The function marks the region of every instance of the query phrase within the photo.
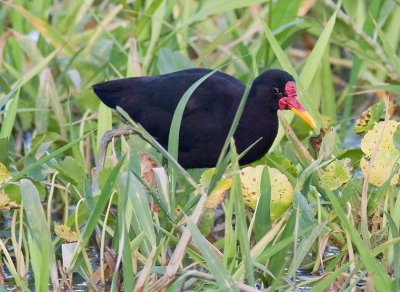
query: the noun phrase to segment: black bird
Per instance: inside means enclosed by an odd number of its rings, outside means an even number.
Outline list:
[[[185,108],[180,130],[178,162],[185,168],[198,168],[215,166],[246,86],[242,82],[227,74],[220,72],[216,72],[209,77],[194,91]],[[133,120],[140,124],[165,147],[167,147],[170,127],[173,115],[179,101],[189,87],[205,75],[212,71],[207,69],[190,69],[158,76],[136,77],[104,82],[93,86],[94,91],[104,104],[112,108],[121,107],[131,116]],[[293,111],[314,128],[316,127],[313,119],[298,101],[293,77],[285,71],[273,69],[265,71],[254,80],[238,126],[234,135],[237,151],[242,152],[255,142],[260,139],[240,161],[241,165],[256,161],[266,153],[272,144],[276,136],[278,127],[277,109],[289,109]]]

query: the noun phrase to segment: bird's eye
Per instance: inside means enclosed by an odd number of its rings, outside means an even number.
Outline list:
[[[274,93],[279,94],[282,92],[278,89],[280,88],[273,88]]]

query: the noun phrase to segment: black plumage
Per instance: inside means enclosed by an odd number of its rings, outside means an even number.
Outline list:
[[[220,72],[216,72],[209,77],[194,91],[185,108],[180,129],[178,162],[185,168],[213,167],[216,163],[244,92],[245,86],[242,82],[227,74]],[[93,90],[103,103],[112,108],[121,107],[138,123],[142,126],[165,147],[167,147],[170,127],[173,115],[179,101],[189,87],[205,75],[212,71],[207,69],[190,69],[158,76],[136,77],[104,82],[93,86]],[[268,151],[276,136],[278,127],[277,110],[281,108],[294,108],[290,103],[284,101],[288,100],[287,87],[288,82],[294,84],[292,76],[285,71],[277,70],[268,70],[259,75],[253,82],[242,116],[234,136],[237,149],[239,153],[243,151],[255,142],[259,140],[241,160],[241,164],[252,163]],[[296,99],[297,111],[306,113],[308,118],[311,118]]]

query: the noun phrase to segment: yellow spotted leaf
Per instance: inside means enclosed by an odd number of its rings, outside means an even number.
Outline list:
[[[349,157],[341,160],[336,160],[330,163],[323,171],[322,176],[327,184],[332,191],[337,189],[346,183],[351,179],[353,166]]]
[[[4,183],[9,179],[12,177],[11,174],[4,165],[0,162],[0,185]]]
[[[270,216],[273,221],[284,213],[291,204],[293,199],[293,188],[287,177],[278,170],[274,168],[268,168],[270,177],[271,189],[271,199]],[[247,167],[241,170],[242,191],[245,203],[250,207],[254,209],[256,208],[258,200],[261,194],[260,188],[261,182],[261,177],[264,166],[260,165],[255,167]]]
[[[379,120],[383,114],[384,114],[385,110],[384,102],[378,102],[372,106],[362,113],[360,117],[356,120],[356,123],[354,127],[357,134],[358,133],[359,134],[364,133],[373,128],[374,124],[379,121]]]
[[[77,232],[73,231],[69,226],[63,225],[59,225],[54,227],[54,230],[58,237],[65,243],[70,243],[77,242],[79,238]]]
[[[206,209],[207,208],[214,208],[218,206],[226,197],[227,193],[231,187],[232,179],[230,178],[226,178],[228,179],[223,179],[219,181],[213,191],[207,196],[207,200],[205,204]],[[203,172],[200,178],[200,182],[201,184],[205,184],[210,182],[215,171],[215,168],[210,168]]]
[[[10,202],[11,201],[9,197],[3,193],[0,193],[0,210],[4,210],[9,209],[8,206]]]
[[[396,165],[396,160],[400,152],[394,145],[393,140],[393,136],[400,122],[389,120],[386,125],[380,145],[369,175],[369,183],[370,183],[376,186],[381,186],[388,179],[391,174],[393,169]],[[384,122],[380,122],[367,132],[361,142],[361,149],[365,154],[360,163],[360,167],[365,177],[365,175],[368,169],[370,157],[374,149],[384,125]],[[391,185],[399,184],[399,173],[396,173],[391,180]]]

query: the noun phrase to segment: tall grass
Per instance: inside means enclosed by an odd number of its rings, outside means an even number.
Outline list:
[[[363,154],[353,126],[359,115],[382,96],[391,96],[387,111],[391,119],[397,120],[396,95],[400,94],[399,73],[400,7],[398,1],[304,1],[222,0],[82,1],[18,0],[0,2],[0,161],[13,175],[0,188],[13,202],[0,206],[0,245],[1,251],[0,288],[43,291],[69,288],[76,289],[85,281],[88,288],[132,291],[223,290],[229,291],[292,290],[303,287],[319,292],[330,285],[349,292],[359,285],[380,291],[398,291],[400,285],[399,228],[400,224],[398,186],[389,184],[399,168],[394,167],[391,175],[381,187],[367,183],[360,169],[360,160]],[[256,75],[268,68],[281,68],[292,74],[296,80],[300,101],[315,119],[319,128],[331,128],[323,137],[319,153],[308,140],[320,132],[310,132],[304,123],[288,112],[280,113],[281,124],[274,144],[268,154],[255,164],[266,164],[286,174],[294,187],[293,203],[287,212],[274,222],[270,221],[270,185],[267,167],[262,176],[262,194],[256,212],[245,206],[241,189],[239,158],[232,137],[235,127],[234,122],[211,181],[205,185],[199,182],[200,170],[184,170],[176,161],[179,144],[179,129],[184,107],[192,92],[204,80],[199,80],[183,97],[175,114],[170,133],[168,152],[123,112],[118,111],[141,136],[121,137],[111,142],[103,169],[94,171],[101,138],[105,132],[120,125],[120,118],[99,102],[90,85],[109,79],[134,76],[163,74],[192,67],[202,67],[223,70],[250,85]],[[323,173],[330,162],[345,158],[351,159],[354,171],[349,182],[333,190]],[[161,167],[154,170],[155,182],[152,186],[141,177],[140,151],[148,152],[161,166],[162,156],[168,160],[168,170]],[[207,198],[221,178],[232,177],[232,186],[226,199],[215,209],[205,207]],[[75,243],[61,242],[53,227],[60,224],[72,226],[80,238]],[[98,174],[99,190],[90,188],[94,173]],[[398,132],[394,137],[395,146],[400,145]],[[300,274],[309,270],[306,279]]]

